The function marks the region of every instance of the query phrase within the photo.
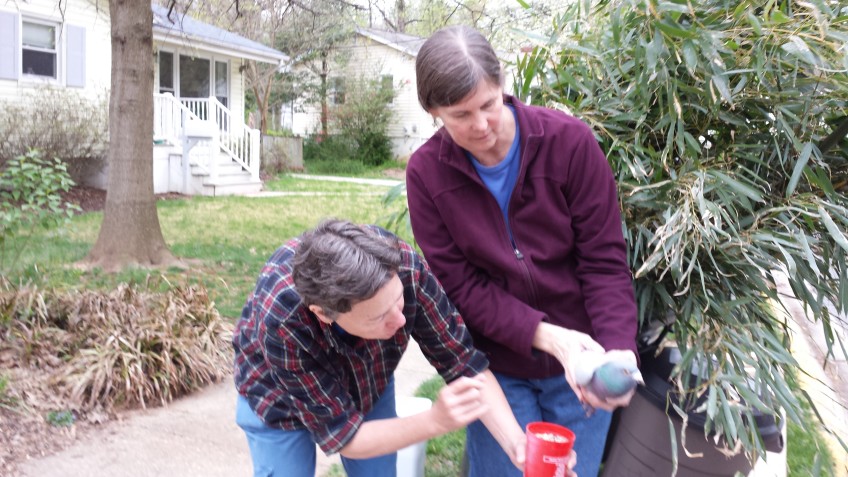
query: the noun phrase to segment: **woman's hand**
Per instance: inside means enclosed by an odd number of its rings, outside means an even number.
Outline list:
[[[577,462],[577,457],[575,452],[572,448],[569,455],[569,459],[567,465],[567,477],[577,477],[577,475],[573,469]]]
[[[533,343],[534,347],[550,354],[559,360],[565,370],[565,376],[568,383],[582,402],[586,401],[574,378],[575,374],[574,369],[577,360],[582,353],[605,353],[604,348],[587,334],[548,323],[542,321],[537,328]]]
[[[442,388],[434,405],[431,409],[432,417],[443,431],[442,433],[449,432],[461,428],[478,419],[489,411],[489,406],[483,399],[483,389],[484,379],[481,374],[474,377],[461,377]]]

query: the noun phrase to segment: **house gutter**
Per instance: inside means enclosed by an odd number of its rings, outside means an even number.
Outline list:
[[[190,49],[197,49],[197,45],[203,45],[213,52],[233,57],[244,58],[260,62],[278,65],[282,63],[289,58],[283,54],[276,54],[264,52],[257,50],[251,50],[236,48],[222,42],[213,41],[207,38],[188,34],[171,29],[166,32],[161,31],[159,27],[154,26],[153,39],[164,44]]]

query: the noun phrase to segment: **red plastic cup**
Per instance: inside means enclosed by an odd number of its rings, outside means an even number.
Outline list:
[[[565,477],[567,470],[568,457],[573,445],[576,436],[570,429],[556,424],[543,422],[532,422],[527,425],[526,430],[527,439],[525,469],[524,473],[525,477]]]

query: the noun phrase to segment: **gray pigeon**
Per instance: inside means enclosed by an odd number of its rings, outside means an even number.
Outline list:
[[[637,384],[645,384],[642,376],[635,364],[629,361],[610,361],[602,363],[600,357],[603,355],[596,355],[591,358],[579,360],[575,368],[575,379],[578,384],[594,394],[599,398],[605,400],[622,396],[634,389]]]

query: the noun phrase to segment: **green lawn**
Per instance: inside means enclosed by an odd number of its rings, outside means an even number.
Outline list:
[[[262,198],[228,197],[196,197],[158,202],[157,207],[164,238],[173,253],[179,257],[191,260],[189,268],[163,271],[131,270],[114,275],[97,271],[83,271],[73,265],[84,258],[96,240],[102,218],[102,213],[84,214],[73,218],[69,225],[59,230],[36,231],[16,244],[12,238],[6,247],[22,247],[22,254],[15,263],[2,264],[13,283],[30,281],[41,286],[91,288],[109,288],[122,281],[136,282],[145,280],[149,274],[162,274],[171,281],[201,283],[208,288],[222,315],[232,318],[237,317],[262,265],[280,244],[327,217],[347,218],[359,223],[381,223],[393,211],[382,206],[382,195],[390,188],[355,184],[284,178],[269,182],[276,191],[314,192],[314,195],[296,195]]]

